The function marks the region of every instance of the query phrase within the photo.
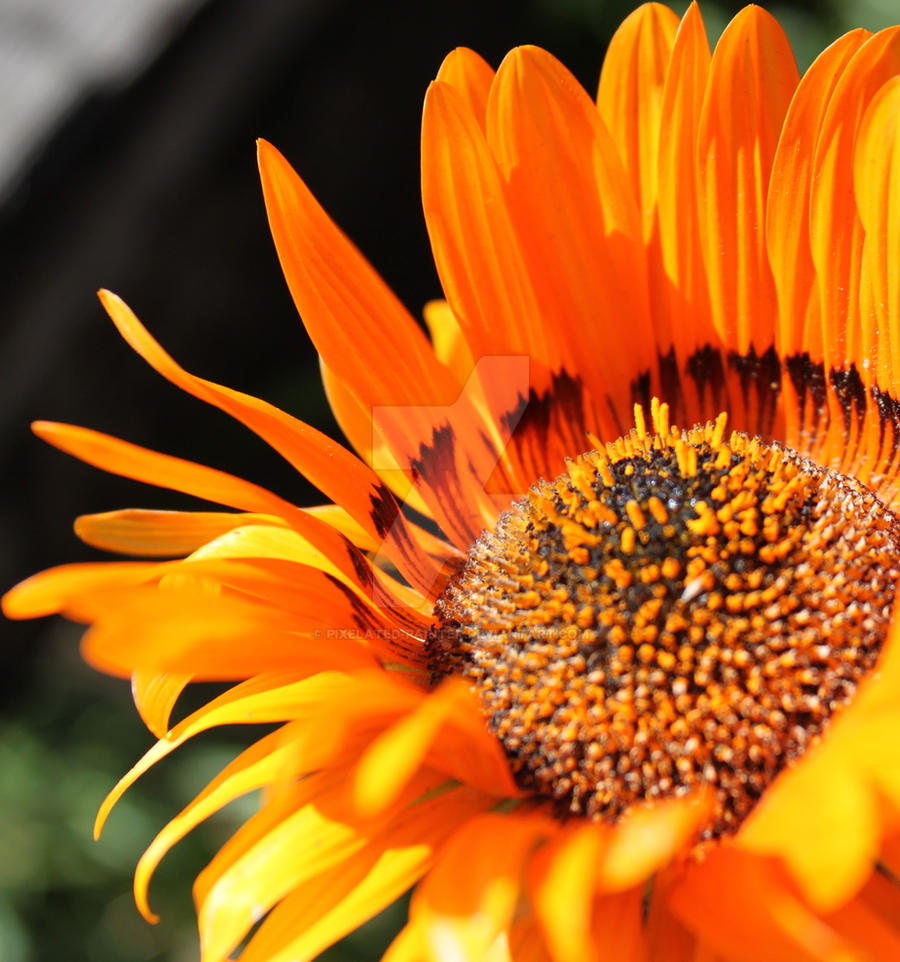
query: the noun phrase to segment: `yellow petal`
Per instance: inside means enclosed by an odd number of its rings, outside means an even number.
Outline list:
[[[296,887],[272,912],[242,954],[242,962],[292,962],[297,959],[311,959],[396,899],[424,874],[432,862],[435,850],[462,821],[484,809],[487,800],[466,790],[454,790],[415,804],[406,809],[398,819],[372,838],[357,858]]]
[[[232,761],[200,794],[158,833],[141,857],[135,870],[134,883],[135,902],[142,915],[152,923],[159,919],[150,909],[148,899],[148,886],[160,861],[170,849],[196,826],[235,799],[246,793],[273,783],[284,770],[295,750],[291,741],[291,725],[262,738]]]
[[[353,803],[357,813],[370,818],[391,803],[431,752],[431,765],[495,795],[518,794],[497,741],[484,730],[480,713],[467,685],[461,680],[451,678],[422,700],[418,708],[389,728],[371,744],[356,767],[353,777]],[[446,745],[452,727],[462,728],[463,737],[457,761]],[[440,744],[440,734],[445,734],[444,745]]]
[[[520,892],[521,878],[529,852],[540,838],[552,829],[543,818],[533,815],[524,816],[487,814],[470,820],[444,846],[434,867],[415,892],[410,913],[411,923],[420,928],[430,958],[435,962],[450,959],[482,959],[497,937],[509,927]]]
[[[159,738],[164,736],[169,727],[171,712],[179,696],[190,682],[192,676],[180,674],[143,672],[136,672],[131,677],[132,695],[136,707],[142,719],[152,733]]]
[[[833,909],[851,897],[861,886],[871,871],[881,841],[880,820],[876,798],[858,771],[842,760],[839,752],[823,747],[807,753],[799,764],[781,774],[743,825],[737,839],[740,846],[756,853],[777,856],[784,861],[809,903],[821,911]]]
[[[535,870],[536,879],[532,898],[548,944],[557,962],[582,962],[595,954],[592,936],[592,910],[596,887],[598,866],[601,862],[607,834],[605,826],[588,824],[563,836],[557,844],[540,851],[543,871]]]
[[[374,835],[382,831],[391,818],[432,785],[424,776],[413,782],[404,797],[377,823],[350,823],[334,819],[327,813],[332,797],[341,791],[341,773],[331,773],[321,789],[310,802],[275,825],[217,878],[198,905],[198,917],[201,939],[201,955],[203,962],[220,962],[232,951],[261,916],[294,888],[356,857]]]
[[[424,318],[430,333],[435,352],[438,358],[455,372],[461,382],[465,382],[471,374],[474,364],[470,349],[458,320],[445,300],[436,300],[426,304],[424,310]]]
[[[335,673],[323,673],[300,681],[290,674],[273,674],[261,675],[233,687],[183,720],[147,752],[117,784],[101,805],[95,823],[95,836],[99,836],[112,808],[132,784],[155,764],[194,736],[213,727],[232,724],[279,722],[300,716],[320,699],[323,693],[340,687],[345,676]]]
[[[599,872],[601,888],[612,891],[627,889],[645,880],[679,853],[687,850],[710,811],[712,800],[708,793],[670,799],[655,803],[650,807],[633,807],[612,829]]]

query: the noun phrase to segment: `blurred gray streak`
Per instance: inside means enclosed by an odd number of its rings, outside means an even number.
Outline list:
[[[0,0],[0,204],[15,187],[21,172],[63,116],[96,89],[126,86],[145,66],[204,0]]]

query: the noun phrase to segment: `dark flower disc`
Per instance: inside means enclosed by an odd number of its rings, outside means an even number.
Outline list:
[[[815,464],[789,449],[738,433],[725,434],[725,419],[684,432],[668,427],[665,406],[653,406],[654,431],[646,431],[640,410],[633,433],[570,461],[565,472],[552,482],[540,481],[471,547],[463,567],[438,600],[428,648],[433,675],[460,674],[470,681],[523,789],[553,801],[557,811],[614,821],[632,806],[709,785],[715,796],[714,812],[702,836],[709,838],[736,831],[774,776],[809,748],[875,665],[890,623],[900,552],[900,523],[873,493],[854,479]]]

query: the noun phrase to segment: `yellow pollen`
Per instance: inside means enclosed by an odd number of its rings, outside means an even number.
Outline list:
[[[726,416],[683,432],[670,426],[667,405],[652,401],[649,426],[638,406],[632,433],[571,460],[558,479],[539,482],[470,548],[465,563],[438,600],[427,646],[434,679],[455,673],[469,680],[521,786],[564,812],[615,821],[632,806],[710,786],[716,802],[703,838],[727,835],[739,827],[774,777],[812,746],[876,662],[890,622],[900,555],[900,523],[878,498],[858,481],[821,467],[785,447],[726,430]]]

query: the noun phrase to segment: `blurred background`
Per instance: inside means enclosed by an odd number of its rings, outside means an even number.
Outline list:
[[[336,435],[320,386],[316,359],[292,306],[269,238],[255,170],[254,139],[262,135],[283,150],[328,210],[414,312],[439,293],[418,198],[418,140],[422,98],[446,51],[470,45],[496,66],[509,46],[537,42],[561,58],[593,94],[609,35],[634,5],[616,0],[449,0],[434,4],[403,0],[0,0],[0,589],[50,564],[100,557],[79,543],[70,529],[75,515],[120,507],[197,508],[189,499],[103,475],[40,444],[27,429],[36,417],[75,422],[248,477],[301,504],[316,502],[316,494],[254,436],[160,380],[121,342],[93,295],[103,285],[125,297],[163,344],[191,371],[265,398]],[[151,928],[136,913],[130,892],[132,866],[154,834],[247,742],[249,731],[208,734],[154,770],[119,804],[100,843],[91,841],[92,820],[102,797],[152,742],[132,708],[127,684],[96,675],[79,662],[77,627],[48,621],[0,625],[0,959],[4,962],[188,962],[199,958],[190,895],[192,878],[255,805],[253,797],[237,803],[196,832],[164,861],[150,894],[163,923]],[[877,30],[897,17],[895,0],[808,2],[769,7],[790,33],[801,69],[838,34],[855,25]],[[403,919],[401,903],[325,954],[331,962],[377,959]],[[702,6],[712,40],[740,5],[708,2]]]

